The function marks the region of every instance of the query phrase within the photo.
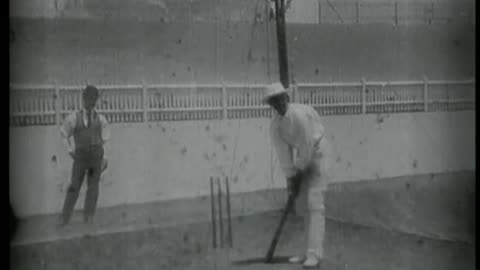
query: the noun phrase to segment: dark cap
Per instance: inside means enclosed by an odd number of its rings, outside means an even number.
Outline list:
[[[84,95],[93,96],[98,97],[99,96],[99,92],[97,88],[96,87],[91,85],[87,85],[83,92]]]

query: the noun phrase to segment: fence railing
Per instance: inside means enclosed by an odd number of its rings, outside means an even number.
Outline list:
[[[319,6],[319,23],[325,24],[334,23],[362,24],[367,23],[382,23],[389,22],[395,25],[402,24],[426,24],[449,23],[462,23],[475,24],[475,1],[377,1],[352,1],[344,2],[328,0],[319,0],[318,4]]]
[[[109,85],[97,86],[101,91],[101,96],[96,109],[105,115],[109,123],[123,123],[169,121],[228,119],[272,117],[272,109],[261,103],[264,85],[213,84],[209,85],[164,85],[143,83],[135,85]],[[384,82],[373,81],[318,83],[300,83],[292,85],[291,99],[296,102],[312,105],[321,115],[348,115],[378,113],[424,112],[470,110],[475,110],[475,80],[457,81],[430,81],[426,79],[419,81],[406,81]],[[85,86],[35,85],[10,85],[10,126],[59,125],[69,113],[82,108],[81,90]]]

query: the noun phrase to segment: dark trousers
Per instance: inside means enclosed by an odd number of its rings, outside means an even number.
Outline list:
[[[103,149],[101,150],[102,154],[98,153],[101,151],[96,151],[88,153],[77,153],[73,163],[71,183],[67,191],[62,213],[63,220],[67,222],[69,221],[78,197],[85,174],[87,174],[87,191],[84,206],[84,219],[86,220],[94,215],[98,199],[99,189],[99,184],[102,171],[101,172],[102,163]]]

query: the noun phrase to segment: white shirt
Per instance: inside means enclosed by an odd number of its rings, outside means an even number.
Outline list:
[[[303,104],[289,103],[287,110],[284,116],[277,114],[272,121],[271,126],[271,135],[281,167],[287,178],[295,175],[297,171],[305,169],[311,162],[313,157],[315,144],[324,136],[324,126],[321,124],[320,117],[314,108]],[[296,150],[296,162],[294,162],[294,150]]]
[[[73,131],[77,122],[77,112],[74,112],[68,115],[60,128],[61,136],[68,139],[73,135]],[[104,145],[104,155],[106,158],[108,152],[107,143],[110,138],[110,131],[108,127],[108,122],[103,115],[97,113],[99,120],[101,124],[101,134]],[[86,110],[82,110],[84,123],[88,127],[88,118]],[[95,110],[91,112],[93,113],[95,111]]]

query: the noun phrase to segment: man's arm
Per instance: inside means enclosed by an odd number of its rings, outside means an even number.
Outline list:
[[[274,146],[279,160],[280,166],[284,172],[287,182],[287,190],[289,194],[293,194],[298,195],[298,189],[299,185],[298,181],[302,179],[299,177],[298,172],[294,165],[293,152],[293,147],[288,144],[283,140],[278,132],[278,129],[272,124],[271,131],[271,135]]]
[[[60,133],[62,137],[63,144],[64,144],[67,150],[67,151],[72,158],[75,158],[75,151],[74,147],[71,142],[70,139],[73,134],[73,130],[75,126],[76,120],[76,113],[72,113],[65,119],[61,127],[60,128]]]
[[[319,117],[315,110],[311,107],[309,107],[305,114],[299,115],[298,123],[296,128],[298,137],[301,138],[298,145],[296,145],[297,153],[296,168],[300,171],[304,173],[308,170],[311,163],[314,152],[315,141],[318,137],[322,136],[323,131],[323,127],[319,121]],[[318,127],[321,127],[321,130],[318,130]]]
[[[295,175],[296,174],[296,170],[294,166],[293,157],[293,148],[289,145],[281,138],[277,127],[272,124],[270,132],[272,141],[281,167],[287,179]]]
[[[99,117],[101,122],[102,129],[102,137],[104,152],[103,158],[102,171],[106,169],[108,166],[108,159],[110,152],[110,130],[108,122],[104,116],[100,115]]]
[[[102,138],[104,150],[104,157],[105,159],[108,158],[109,154],[109,148],[110,134],[110,130],[108,122],[104,116],[102,115],[99,116],[100,120],[102,129],[101,130],[102,134]]]

